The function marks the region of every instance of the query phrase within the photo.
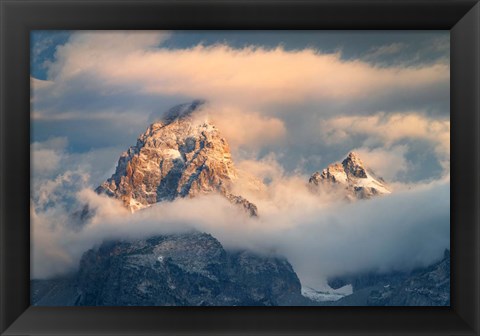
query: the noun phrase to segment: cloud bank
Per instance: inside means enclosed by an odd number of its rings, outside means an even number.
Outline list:
[[[172,96],[200,97],[208,100],[235,106],[263,107],[280,103],[289,104],[307,101],[321,103],[346,99],[350,102],[363,101],[367,98],[401,96],[417,97],[421,92],[431,98],[442,97],[441,93],[448,93],[449,64],[437,63],[420,66],[405,66],[377,67],[373,64],[358,60],[343,60],[339,53],[323,53],[310,49],[287,51],[280,47],[269,49],[258,47],[247,47],[239,49],[220,44],[211,46],[198,45],[188,49],[169,49],[161,47],[161,42],[168,37],[168,33],[160,32],[124,33],[120,32],[78,32],[73,34],[68,43],[58,47],[55,62],[50,65],[48,74],[52,84],[49,89],[54,91],[56,96],[67,93],[86,81],[92,88],[101,88],[101,94],[111,94],[117,92],[134,92],[138,94],[153,94]],[[47,118],[50,111],[44,111],[43,117]]]
[[[318,288],[323,285],[329,276],[366,271],[404,270],[426,265],[440,258],[444,249],[449,247],[449,182],[444,181],[423,185],[381,198],[353,203],[337,202],[324,202],[318,196],[309,192],[304,180],[296,177],[284,177],[269,186],[268,197],[256,200],[260,214],[260,218],[250,218],[220,196],[213,195],[190,199],[179,199],[170,203],[161,203],[131,215],[116,201],[96,194],[90,189],[82,189],[74,193],[75,204],[88,204],[97,210],[95,217],[85,226],[81,228],[71,225],[73,207],[59,206],[38,210],[32,205],[33,238],[32,251],[32,277],[45,278],[75,270],[83,252],[96,246],[106,239],[144,238],[152,235],[186,231],[192,228],[210,233],[229,249],[246,248],[262,253],[275,253],[288,258],[304,285]],[[57,201],[50,194],[49,201]]]
[[[47,278],[75,271],[83,253],[109,239],[135,239],[148,237],[152,235],[188,231],[192,228],[213,234],[228,249],[246,248],[261,253],[274,253],[288,258],[301,280],[302,284],[315,288],[324,287],[327,277],[364,271],[379,271],[404,270],[427,265],[441,257],[444,249],[449,247],[449,178],[429,183],[410,185],[388,196],[352,203],[339,200],[333,195],[312,193],[307,186],[308,177],[297,174],[287,174],[273,155],[262,161],[244,161],[239,166],[261,178],[269,180],[266,192],[260,195],[249,195],[259,208],[259,218],[248,217],[242,211],[218,195],[209,195],[192,199],[178,199],[173,202],[160,203],[131,215],[118,201],[95,193],[87,175],[79,171],[68,171],[58,175],[55,179],[47,178],[42,183],[38,183],[32,199],[31,213],[32,219],[32,278]],[[85,203],[95,210],[95,216],[84,226],[78,224],[72,214],[81,209]],[[46,146],[40,143],[35,150],[42,152]],[[57,146],[60,141],[50,141],[50,146]]]

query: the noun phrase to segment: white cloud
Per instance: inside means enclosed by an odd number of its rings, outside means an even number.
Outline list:
[[[449,181],[421,185],[381,198],[353,203],[337,202],[325,203],[308,191],[305,181],[299,177],[294,176],[275,181],[271,186],[272,191],[266,199],[257,200],[261,217],[251,218],[221,197],[213,195],[162,203],[130,215],[117,201],[85,189],[75,193],[77,199],[80,204],[88,203],[97,210],[96,215],[88,225],[79,230],[64,224],[72,217],[59,207],[40,212],[32,207],[32,218],[34,238],[32,242],[33,277],[46,277],[75,269],[83,252],[107,239],[139,238],[172,232],[182,232],[193,227],[201,231],[208,232],[220,240],[226,248],[249,248],[261,253],[272,250],[288,258],[303,283],[314,287],[322,285],[327,277],[345,273],[369,270],[387,271],[394,269],[406,269],[427,264],[440,257],[444,249],[449,247]]]
[[[371,149],[367,147],[356,148],[352,150],[357,153],[364,162],[368,163],[368,167],[372,169],[376,174],[388,181],[394,181],[398,180],[399,174],[407,172],[409,168],[407,160],[404,158],[409,148],[405,145],[396,145],[388,149],[380,148]]]
[[[35,142],[30,145],[31,156],[32,160],[32,171],[35,176],[43,176],[51,174],[58,170],[60,167],[61,160],[66,148],[68,142],[67,138],[61,137],[55,137],[57,138],[52,138],[44,142]]]
[[[134,54],[143,52],[154,48],[169,37],[170,33],[166,31],[162,32],[154,31],[79,31],[72,34],[67,44],[58,47],[55,54],[56,61],[50,64],[48,74],[49,78],[57,80],[61,79],[64,80],[74,77],[90,70],[92,71],[107,66],[110,61],[122,59],[130,57]]]
[[[449,75],[449,63],[443,63],[412,66],[401,65],[382,67],[360,60],[342,60],[340,53],[324,53],[311,49],[288,51],[281,47],[270,49],[255,47],[234,48],[220,44],[207,47],[200,45],[186,49],[167,49],[161,43],[170,37],[170,32],[74,32],[65,45],[58,47],[55,60],[49,67],[49,81],[33,80],[32,116],[38,127],[38,134],[54,131],[57,136],[68,136],[74,146],[90,147],[134,144],[135,136],[145,130],[152,115],[158,115],[172,106],[197,98],[207,99],[211,104],[211,116],[230,144],[236,157],[252,157],[274,151],[285,154],[285,163],[294,169],[303,169],[294,162],[300,160],[313,166],[313,156],[320,157],[313,147],[315,141],[327,140],[326,145],[336,143],[349,132],[360,134],[372,133],[369,139],[377,142],[375,146],[365,143],[363,147],[384,147],[388,149],[401,139],[427,139],[438,144],[437,153],[444,166],[448,170],[448,133],[435,128],[445,128],[445,122],[435,117],[423,117],[438,112],[433,110],[410,113],[395,113],[387,110],[383,114],[376,114],[376,105],[392,109],[403,104],[423,104],[426,109],[448,95]],[[399,51],[402,45],[383,46],[383,52]],[[326,128],[319,129],[328,135],[319,134],[318,120],[326,120]],[[345,125],[354,126],[359,124],[359,130],[348,130]],[[62,131],[74,126],[77,133]],[[390,127],[386,128],[383,120],[388,118]],[[103,135],[105,144],[99,143]]]
[[[390,149],[401,141],[408,139],[428,141],[433,145],[438,158],[444,168],[445,172],[449,172],[450,160],[450,120],[430,118],[418,113],[411,112],[393,114],[379,113],[368,116],[342,116],[321,121],[320,126],[322,137],[327,142],[332,144],[346,141],[354,136],[360,135],[366,137],[362,145],[369,146],[382,146],[387,149]]]
[[[116,200],[95,193],[92,188],[89,175],[80,171],[64,171],[54,178],[36,179],[37,187],[31,198],[32,248],[32,277],[43,278],[75,270],[83,253],[106,239],[136,238],[187,230],[193,228],[210,233],[221,241],[226,248],[249,248],[258,252],[273,251],[288,258],[304,283],[314,287],[322,284],[328,276],[364,270],[379,270],[404,269],[427,264],[440,256],[444,248],[449,248],[449,178],[427,184],[414,184],[400,188],[393,194],[366,201],[350,203],[338,198],[333,194],[315,194],[308,189],[308,176],[286,173],[278,161],[283,159],[271,154],[261,161],[246,160],[239,162],[239,168],[269,182],[264,193],[246,196],[258,206],[260,217],[250,218],[239,208],[232,205],[221,196],[213,195],[156,204],[150,208],[131,214]],[[95,215],[86,226],[76,224],[74,213],[86,204],[95,210]],[[44,148],[53,147],[62,148],[62,140],[54,139],[46,143],[38,143],[35,147]],[[376,157],[383,158],[387,154],[380,151],[365,151],[373,164]]]
[[[275,143],[279,143],[285,139],[287,131],[285,124],[281,119],[274,117],[262,115],[261,113],[228,106],[212,106],[204,112],[208,114],[210,119],[212,120],[229,142],[230,146],[236,150],[240,147],[253,151],[257,151],[265,146]]]
[[[267,49],[248,47],[236,49],[224,45],[204,46],[199,45],[188,49],[169,49],[158,47],[170,34],[163,32],[92,32],[86,33],[76,32],[66,44],[57,48],[56,61],[49,66],[49,78],[56,83],[50,90],[59,93],[66,89],[65,82],[85,80],[105,94],[118,90],[167,95],[180,95],[242,106],[262,106],[266,104],[332,100],[361,100],[369,97],[428,91],[433,86],[449,82],[449,64],[434,64],[421,67],[399,67],[380,68],[368,63],[357,60],[342,61],[340,54],[324,54],[312,49],[297,51],[287,51],[281,48]]]
[[[313,50],[293,51],[286,51],[280,48],[269,50],[257,48],[234,49],[220,45],[209,47],[198,46],[188,50],[172,50],[166,49],[148,50],[137,50],[115,53],[109,51],[85,49],[74,40],[70,44],[66,45],[58,56],[63,67],[56,72],[52,78],[63,79],[81,74],[90,73],[107,84],[113,86],[122,84],[135,87],[146,92],[169,95],[184,94],[194,97],[201,97],[214,101],[257,104],[275,101],[298,102],[303,100],[346,99],[362,99],[369,95],[378,94],[389,94],[393,91],[409,91],[425,89],[436,83],[449,80],[449,67],[445,65],[433,65],[421,68],[378,68],[359,61],[342,61],[339,54],[320,54]]]
[[[31,195],[36,200],[36,204],[42,204],[42,206],[50,202],[65,198],[65,192],[71,193],[80,189],[88,187],[94,189],[102,182],[113,173],[118,159],[124,148],[118,147],[98,147],[82,153],[72,153],[67,150],[68,144],[68,140],[63,137],[57,137],[41,142],[35,142],[31,144],[32,184]],[[62,190],[65,188],[71,188],[76,187],[69,191]],[[78,181],[82,181],[80,186]]]

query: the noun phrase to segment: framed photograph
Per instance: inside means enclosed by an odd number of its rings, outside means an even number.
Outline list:
[[[476,1],[348,1],[344,2],[128,1],[7,1],[2,1],[1,126],[1,335],[72,334],[420,334],[479,335],[479,274],[480,4]]]

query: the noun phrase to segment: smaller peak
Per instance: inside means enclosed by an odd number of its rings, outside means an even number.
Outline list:
[[[198,99],[191,102],[183,104],[178,105],[168,110],[163,116],[163,121],[168,124],[173,122],[173,121],[190,117],[193,112],[198,110],[205,105],[206,101],[204,100]]]
[[[363,162],[360,157],[356,152],[350,151],[347,156],[343,161],[342,164],[344,165],[348,164],[352,164],[356,166],[363,166]]]
[[[342,164],[347,175],[351,175],[358,178],[367,178],[367,173],[363,163],[359,156],[355,152],[351,151],[347,156],[348,157],[344,160],[343,160]]]
[[[319,186],[321,182],[327,182],[342,185],[340,186],[346,187],[348,199],[366,199],[377,195],[390,194],[391,192],[382,178],[376,176],[374,172],[366,169],[368,169],[362,162],[358,154],[352,151],[351,150],[341,164],[337,162],[331,164],[320,172],[314,173],[309,180],[309,183]]]

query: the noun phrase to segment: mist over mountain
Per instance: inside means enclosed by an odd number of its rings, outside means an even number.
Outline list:
[[[279,305],[295,303],[301,294],[308,296],[301,304],[325,304],[324,300],[337,300],[338,304],[445,304],[448,300],[448,262],[439,262],[450,245],[450,46],[449,31],[361,32],[334,31],[31,31],[31,195],[30,200],[32,301],[41,304],[190,304],[194,305],[239,304]],[[375,287],[375,294],[359,285],[363,280]],[[329,279],[347,279],[339,289]]]
[[[406,190],[395,191],[354,152],[350,152],[341,163],[333,163],[309,177],[274,175],[267,185],[255,176],[263,162],[253,163],[253,173],[237,168],[227,141],[205,111],[205,101],[194,101],[168,110],[160,120],[153,122],[131,147],[120,156],[114,174],[93,191],[85,189],[76,195],[81,204],[88,204],[73,214],[84,225],[70,232],[67,225],[59,230],[58,236],[71,241],[71,246],[59,247],[58,256],[70,249],[61,259],[72,265],[69,276],[46,276],[47,280],[35,280],[34,301],[40,305],[123,305],[128,303],[146,305],[316,305],[332,297],[331,292],[318,292],[314,289],[327,285],[327,277],[361,273],[365,271],[386,273],[428,267],[445,247],[444,233],[445,223],[437,221],[445,214],[436,214],[426,207],[409,218],[394,215],[398,211],[442,195],[444,185],[427,185],[413,192]],[[433,244],[426,246],[420,241],[407,251],[403,242],[428,236]],[[37,223],[52,221],[50,216],[34,212]],[[66,213],[56,219],[72,221],[71,213]],[[382,232],[383,240],[376,240],[373,232]],[[417,301],[428,305],[429,300]],[[345,210],[352,216],[343,216]],[[310,291],[301,290],[307,285]]]

